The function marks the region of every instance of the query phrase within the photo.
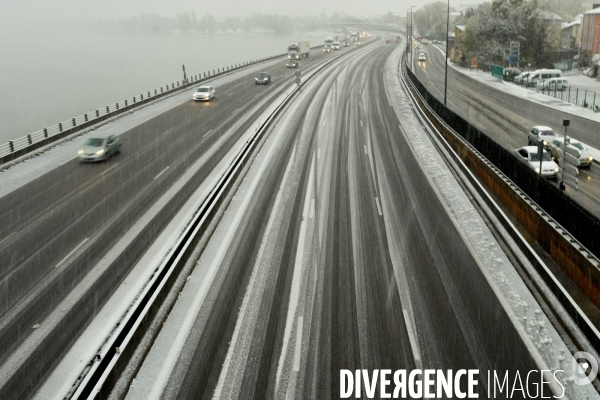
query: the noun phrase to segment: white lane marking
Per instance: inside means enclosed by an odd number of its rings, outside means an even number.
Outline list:
[[[380,205],[379,198],[377,197],[375,197],[377,207],[379,215],[381,216],[382,214],[381,206]]]
[[[362,106],[361,101],[359,101],[359,106]]]
[[[315,213],[315,200],[314,197],[311,201],[309,211],[309,219],[314,219]]]
[[[239,108],[235,109],[232,113],[232,115],[237,113],[240,109],[241,108]]]
[[[295,346],[295,351],[294,355],[293,368],[294,371],[299,371],[300,362],[300,358],[302,342],[303,319],[303,315],[298,317],[297,328],[297,334]]]
[[[75,156],[77,157],[74,157],[65,161],[58,165],[61,166],[73,160],[79,156]]]
[[[205,135],[202,136],[205,137],[211,133],[213,132],[213,130],[209,130]]]
[[[367,156],[368,154],[368,153],[366,145],[364,145],[364,151]]]
[[[165,135],[172,131],[174,128],[171,128],[169,129],[162,134],[163,135]]]
[[[73,254],[86,243],[89,238],[86,238],[70,252],[57,264],[56,264],[55,268],[57,268],[60,266]]]
[[[166,168],[161,171],[158,175],[154,177],[154,180],[158,179],[165,171],[169,169],[170,166],[167,166]]]
[[[113,169],[117,166],[119,165],[119,163],[115,163],[115,164],[101,173],[100,176],[101,176],[107,173]]]
[[[403,309],[403,313],[406,326],[409,337],[410,344],[412,349],[413,355],[415,362],[416,365],[417,363],[417,368],[420,368],[421,361],[419,352],[415,339],[414,332],[413,332],[409,317],[407,312],[406,309]]]
[[[319,160],[321,152],[321,148],[318,149],[317,157]]]
[[[0,245],[7,241],[9,239],[17,233],[18,232],[14,232],[11,234],[1,241],[0,240]]]
[[[361,127],[363,127],[363,123],[361,119],[360,122]]]

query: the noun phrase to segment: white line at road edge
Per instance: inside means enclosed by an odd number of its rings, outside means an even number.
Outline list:
[[[169,169],[170,166],[167,166],[166,168],[161,171],[158,175],[154,177],[154,180],[158,179],[165,171]]]
[[[406,310],[407,309],[403,309],[403,313],[404,319],[409,337],[410,344],[412,349],[413,355],[417,368],[422,369],[422,363],[418,349],[416,343],[414,335],[408,314]]]
[[[172,131],[174,128],[171,128],[169,129],[162,134],[165,135]]]
[[[212,131],[213,133],[213,130],[209,130],[205,135],[202,136],[205,137],[211,133]]]
[[[378,211],[378,213],[381,217],[382,213],[381,207],[380,205],[379,198],[377,197],[375,197],[377,207]]]
[[[101,173],[100,176],[101,176],[107,173],[113,169],[117,166],[119,165],[119,163],[115,163],[115,164]]]
[[[310,205],[309,214],[309,219],[314,219],[315,213],[315,201],[314,197],[311,201]]]
[[[14,232],[11,234],[1,241],[0,240],[0,245],[7,241],[9,239],[17,233],[18,232]]]
[[[85,238],[83,241],[70,252],[54,267],[57,268],[63,264],[67,259],[86,243],[89,238]]]
[[[302,343],[303,318],[304,317],[299,315],[297,325],[297,330],[296,328],[297,333],[295,345],[295,349],[293,365],[293,371],[299,371],[300,363],[300,358]]]
[[[366,145],[364,145],[364,151],[367,156],[368,154],[368,153]]]

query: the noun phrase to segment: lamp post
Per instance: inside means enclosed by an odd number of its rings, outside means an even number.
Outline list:
[[[447,98],[447,85],[448,63],[448,51],[449,29],[449,0],[448,0],[447,13],[447,30],[446,41],[445,68],[445,78],[444,99],[444,106],[446,106]]]
[[[406,26],[406,35],[407,39],[406,50],[405,65],[408,65],[408,54],[410,50],[409,25],[409,17],[408,19],[409,10],[411,10],[411,8],[407,8],[406,19],[407,17]]]
[[[413,13],[412,9],[416,7],[417,6],[411,6],[410,9],[410,16],[411,14],[410,21],[410,33],[408,38],[407,38],[409,46],[412,46],[413,28]],[[410,65],[412,68],[412,55],[413,53],[411,48],[409,48],[409,49],[411,56],[411,61]]]

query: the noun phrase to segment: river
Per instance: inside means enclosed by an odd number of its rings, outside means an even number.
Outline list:
[[[107,34],[95,31],[35,28],[17,31],[0,26],[0,53],[2,57],[0,64],[0,144],[96,109],[182,79],[182,63],[188,76],[250,60],[285,52],[288,43],[309,39],[312,45],[321,44],[325,37],[325,33],[312,33],[282,36],[265,33],[247,34],[175,34],[151,35],[116,33]]]

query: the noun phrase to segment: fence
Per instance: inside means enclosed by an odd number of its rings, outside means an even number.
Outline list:
[[[572,104],[593,110],[595,112],[600,112],[600,93],[567,85],[563,90],[551,90],[544,88],[540,88],[536,85],[528,86],[524,83],[515,82],[507,76],[505,75],[503,80],[508,81],[520,86],[527,87],[533,91],[553,97]],[[492,74],[492,64],[481,64],[477,69],[478,71],[486,73]]]
[[[169,95],[209,78],[213,77],[257,63],[283,56],[285,53],[275,55],[225,67],[189,76],[185,81],[180,80],[140,94],[127,99],[104,106],[95,110],[32,133],[0,145],[0,165],[76,132],[101,121],[118,115],[155,99]]]

